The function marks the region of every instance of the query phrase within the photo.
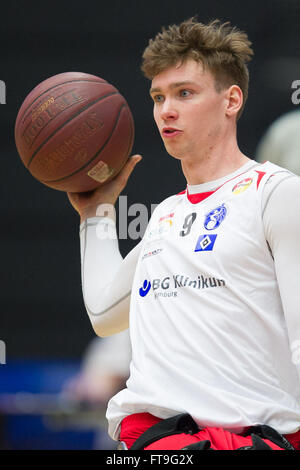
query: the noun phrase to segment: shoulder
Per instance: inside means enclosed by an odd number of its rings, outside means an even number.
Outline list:
[[[158,215],[162,215],[167,211],[171,211],[175,209],[181,202],[185,196],[185,190],[181,192],[180,193],[169,196],[159,203],[154,210],[152,214],[152,217],[155,213],[156,217]]]
[[[270,204],[273,205],[277,202],[284,201],[289,203],[298,208],[299,207],[300,187],[300,177],[294,174],[290,173],[285,175],[285,177],[277,177],[276,175],[272,176],[266,184],[265,199],[264,209],[266,209]],[[279,205],[282,206],[282,203]]]
[[[300,190],[300,177],[287,169],[277,165],[267,162],[268,163],[261,166],[268,170],[268,172],[263,190],[263,205],[262,203],[263,212],[271,201],[277,200],[281,198],[286,199],[292,199],[295,195],[296,192],[297,196]]]
[[[273,252],[280,244],[285,243],[286,247],[290,246],[294,239],[300,237],[300,214],[299,210],[300,190],[300,177],[290,172],[285,178],[277,178],[275,174],[266,185],[266,190],[264,196],[262,212],[266,238]]]
[[[258,166],[254,168],[257,170],[264,172],[269,175],[277,174],[277,175],[285,173],[289,173],[294,174],[286,167],[278,165],[269,161],[267,161],[263,163],[258,163]]]

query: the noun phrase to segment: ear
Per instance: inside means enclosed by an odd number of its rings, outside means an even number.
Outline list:
[[[227,89],[226,94],[227,101],[226,114],[229,117],[236,115],[237,115],[239,111],[243,104],[243,95],[242,91],[240,87],[236,85],[232,85]]]

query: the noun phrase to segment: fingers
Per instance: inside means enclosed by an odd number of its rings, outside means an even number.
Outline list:
[[[68,192],[67,195],[71,204],[79,214],[89,211],[95,212],[99,204],[106,203],[114,205],[119,195],[126,185],[129,177],[138,162],[142,159],[142,155],[136,154],[129,158],[124,166],[118,175],[105,185],[102,185],[92,191],[84,193],[76,193]]]

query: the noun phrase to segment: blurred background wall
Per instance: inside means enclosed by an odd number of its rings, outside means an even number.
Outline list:
[[[9,365],[17,361],[69,361],[77,363],[94,335],[84,308],[81,291],[78,229],[80,220],[69,204],[65,194],[45,187],[33,178],[22,164],[14,145],[14,125],[18,109],[25,97],[39,82],[55,74],[68,71],[81,71],[97,75],[114,84],[127,99],[135,120],[136,134],[133,152],[141,153],[144,158],[135,171],[125,191],[128,206],[136,202],[143,203],[149,208],[169,195],[184,189],[185,183],[179,164],[166,154],[152,118],[152,106],[149,96],[149,83],[142,75],[139,69],[141,55],[149,40],[164,25],[176,23],[195,15],[203,22],[216,18],[227,21],[247,32],[253,44],[255,55],[250,65],[250,84],[249,97],[244,114],[238,125],[239,144],[244,153],[253,158],[259,141],[269,125],[279,116],[298,107],[292,103],[292,83],[300,78],[300,36],[299,32],[300,0],[254,0],[250,2],[211,0],[155,0],[147,2],[138,0],[72,1],[33,2],[21,0],[1,3],[0,49],[0,79],[6,83],[6,104],[0,104],[0,146],[1,164],[0,196],[1,230],[0,235],[1,257],[1,297],[0,338],[6,344],[6,365],[0,365],[0,383],[7,380]],[[139,240],[124,239],[119,242],[121,251],[124,256]],[[128,215],[128,222],[134,218]]]

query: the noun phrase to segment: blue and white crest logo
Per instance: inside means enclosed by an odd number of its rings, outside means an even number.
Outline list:
[[[225,218],[227,214],[227,210],[225,204],[222,204],[222,205],[211,211],[207,214],[206,214],[205,218],[204,225],[207,230],[213,230],[217,228],[222,222]]]
[[[217,236],[217,234],[213,234],[207,235],[209,234],[203,234],[205,235],[200,235],[197,241],[197,243],[194,251],[196,252],[201,251],[213,251],[214,246]]]

